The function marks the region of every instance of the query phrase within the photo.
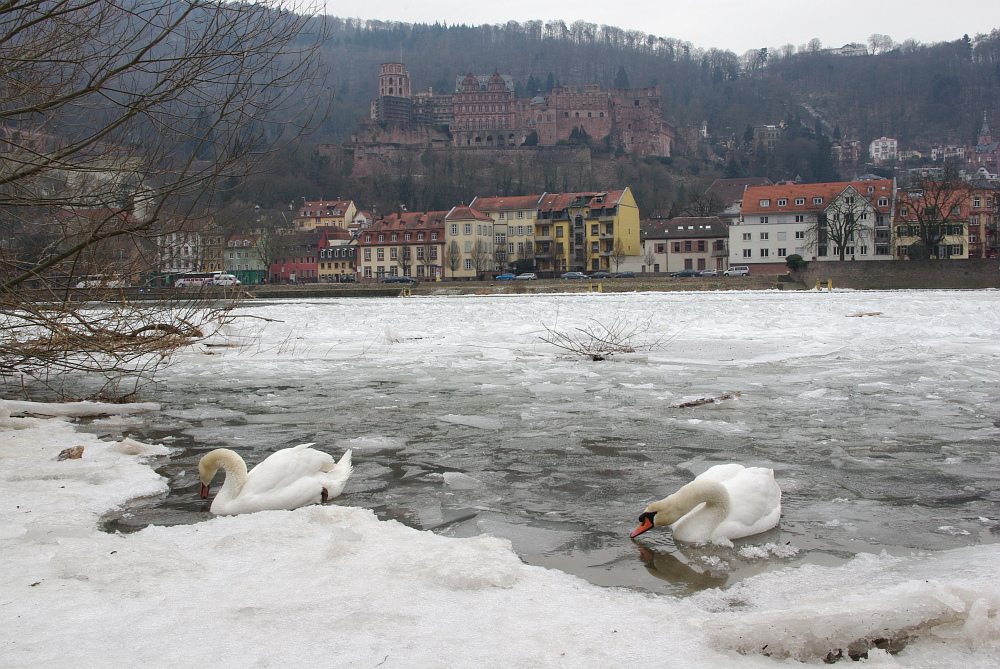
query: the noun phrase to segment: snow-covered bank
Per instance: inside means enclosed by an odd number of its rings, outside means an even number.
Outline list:
[[[99,515],[133,498],[164,493],[166,483],[145,463],[151,453],[128,455],[114,442],[102,442],[61,419],[8,419],[35,421],[22,429],[0,431],[0,654],[3,667],[213,666],[430,667],[768,667],[801,659],[818,665],[833,648],[865,645],[857,640],[893,639],[905,648],[896,656],[873,650],[867,663],[884,667],[996,667],[1000,661],[1000,588],[996,576],[1000,546],[978,546],[911,558],[863,556],[837,568],[811,566],[762,574],[725,591],[710,590],[685,600],[596,587],[561,572],[523,565],[505,540],[484,536],[456,540],[377,520],[371,512],[342,505],[218,518],[194,525],[149,528],[132,535],[104,534],[96,526]],[[61,449],[84,445],[82,459],[56,460]]]

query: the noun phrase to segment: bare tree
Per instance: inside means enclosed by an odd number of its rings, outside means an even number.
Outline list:
[[[870,197],[849,186],[831,202],[829,207],[816,215],[816,219],[806,231],[807,240],[811,247],[817,250],[817,255],[825,256],[831,245],[841,261],[846,260],[848,255],[854,255],[854,247],[871,243],[874,239],[874,223],[877,216],[877,212]]]
[[[651,268],[653,268],[656,258],[653,248],[646,248],[643,258],[646,267],[646,271],[650,273],[654,270]]]
[[[448,267],[451,271],[453,280],[458,270],[461,265],[462,255],[458,242],[453,240],[444,247],[442,259],[445,267]]]
[[[868,41],[869,47],[872,54],[877,55],[891,51],[896,45],[890,36],[878,33],[874,33],[868,37]]]
[[[48,384],[67,370],[99,376],[107,381],[96,392],[118,397],[131,394],[169,352],[205,330],[198,324],[226,312],[203,308],[204,300],[178,305],[129,299],[129,294],[77,293],[77,277],[108,268],[132,283],[167,270],[159,264],[171,236],[194,219],[215,218],[215,240],[225,224],[215,215],[237,198],[241,179],[264,170],[273,151],[285,140],[318,125],[325,107],[319,92],[304,92],[322,74],[318,58],[322,35],[304,36],[308,27],[324,28],[274,2],[224,4],[203,0],[52,0],[12,0],[0,12],[0,378],[28,387],[31,378]],[[80,307],[83,300],[105,299],[101,309]]]
[[[481,240],[477,240],[473,245],[471,253],[471,258],[475,269],[477,273],[477,278],[481,278],[483,274],[492,271],[493,259],[492,249],[490,248],[490,244]]]
[[[627,256],[626,249],[624,242],[620,237],[616,237],[611,251],[610,260],[614,264],[616,273],[620,270],[620,266]]]
[[[936,181],[926,177],[913,183],[908,187],[898,192],[896,224],[897,240],[908,238],[913,240],[906,248],[906,255],[912,259],[923,259],[931,257],[949,257],[950,253],[946,246],[964,244],[968,213],[967,209],[971,187],[959,178],[953,165],[948,164],[942,179]]]
[[[718,215],[726,209],[725,204],[718,195],[711,193],[697,196],[691,199],[680,211],[682,216],[691,217],[710,217]]]
[[[405,245],[400,247],[397,259],[397,265],[402,276],[410,276],[410,272],[414,261],[412,251],[410,246]]]

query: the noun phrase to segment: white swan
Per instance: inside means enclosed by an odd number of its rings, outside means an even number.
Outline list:
[[[225,482],[209,508],[213,514],[229,515],[266,510],[293,509],[310,504],[323,503],[340,495],[353,469],[351,462],[351,450],[347,451],[337,464],[329,454],[309,448],[311,443],[280,450],[272,454],[248,472],[244,460],[234,451],[223,448],[213,450],[202,457],[198,465],[201,482],[200,498],[207,498],[211,482],[220,467],[225,470]]]
[[[781,491],[773,476],[773,470],[759,467],[745,467],[739,464],[725,464],[712,467],[668,497],[649,505],[640,518],[640,526],[631,534],[633,538],[654,527],[671,525],[675,541],[693,543],[719,543],[764,532],[776,526],[781,514]]]

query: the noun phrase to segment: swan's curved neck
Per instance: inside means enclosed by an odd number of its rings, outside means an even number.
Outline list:
[[[704,516],[707,523],[711,523],[713,528],[723,521],[728,515],[730,510],[730,499],[726,488],[719,482],[707,479],[697,479],[685,485],[676,492],[663,500],[650,506],[649,510],[658,512],[655,521],[655,525],[671,525],[703,503],[705,505],[698,512],[700,516]]]
[[[232,497],[237,495],[245,484],[247,477],[247,467],[240,455],[229,449],[217,449],[204,456],[199,465],[199,471],[204,483],[210,482],[221,466],[225,473],[225,480],[218,496]]]

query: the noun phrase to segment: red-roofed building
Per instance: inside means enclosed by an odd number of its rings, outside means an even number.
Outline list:
[[[376,282],[388,276],[410,276],[423,280],[433,280],[442,276],[445,241],[445,218],[449,212],[443,211],[426,212],[401,212],[373,221],[370,227],[360,232],[357,241],[356,260],[361,280],[365,282]]]
[[[892,260],[891,231],[896,193],[895,179],[864,181],[805,184],[786,184],[746,188],[742,202],[740,219],[731,224],[729,238],[729,265],[750,265],[753,274],[783,273],[787,270],[785,258],[796,253],[807,260],[825,261],[845,259],[854,260]],[[838,239],[836,232],[847,223],[851,224],[853,234],[844,239]]]

